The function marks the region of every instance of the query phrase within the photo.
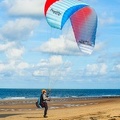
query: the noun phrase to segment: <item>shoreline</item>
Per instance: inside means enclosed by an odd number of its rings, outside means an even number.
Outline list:
[[[100,96],[84,96],[76,97],[78,96],[64,97],[58,97],[50,96],[51,98],[56,99],[66,99],[75,98],[78,99],[76,98],[81,99],[85,99],[90,98],[90,99],[94,98],[92,99],[97,98],[120,98],[120,95],[104,95]],[[7,98],[0,98],[0,101],[7,100],[34,100],[38,98],[36,97],[32,98],[20,97],[9,97]]]
[[[112,98],[106,97],[108,98],[94,98],[90,99],[72,98],[54,98],[49,102],[48,103],[49,108],[48,112],[48,116],[47,120],[120,120],[120,97],[116,97]],[[36,119],[44,120],[43,115],[43,113],[44,109],[42,108],[38,109],[35,105],[35,103],[37,99],[27,99],[23,100],[0,100],[0,119],[3,120],[30,120],[38,120]],[[118,117],[115,117],[116,116]]]

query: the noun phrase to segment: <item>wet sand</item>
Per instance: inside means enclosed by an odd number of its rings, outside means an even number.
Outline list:
[[[44,110],[43,108],[41,109],[36,108],[35,104],[36,100],[34,99],[15,100],[0,100],[0,120],[46,120],[44,119],[49,120],[120,120],[120,99],[119,97],[117,98],[91,98],[87,99],[73,98],[51,99],[50,103],[49,101],[48,103],[49,107],[48,114],[48,118],[43,118],[43,114]]]

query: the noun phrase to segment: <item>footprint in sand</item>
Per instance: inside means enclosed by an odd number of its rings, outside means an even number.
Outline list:
[[[111,119],[107,119],[110,120],[117,120],[114,118],[109,118]]]
[[[98,120],[96,118],[92,117],[90,117],[90,120]]]

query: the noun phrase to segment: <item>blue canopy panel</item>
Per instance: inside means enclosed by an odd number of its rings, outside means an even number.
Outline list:
[[[80,9],[86,7],[84,6],[88,6],[88,5],[80,1],[76,0],[59,0],[61,1],[57,1],[51,5],[48,9],[46,13],[46,17],[47,21],[50,26],[58,29],[62,29],[64,25],[66,22],[70,17],[71,16],[77,11]]]

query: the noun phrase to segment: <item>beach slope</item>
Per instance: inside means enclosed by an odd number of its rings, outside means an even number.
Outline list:
[[[35,101],[37,100],[12,100],[0,101],[0,120],[120,120],[120,98],[104,98],[86,99],[76,99],[70,98],[72,99],[54,99],[49,102],[48,118],[43,118],[43,113],[44,109],[37,109],[35,105]]]

